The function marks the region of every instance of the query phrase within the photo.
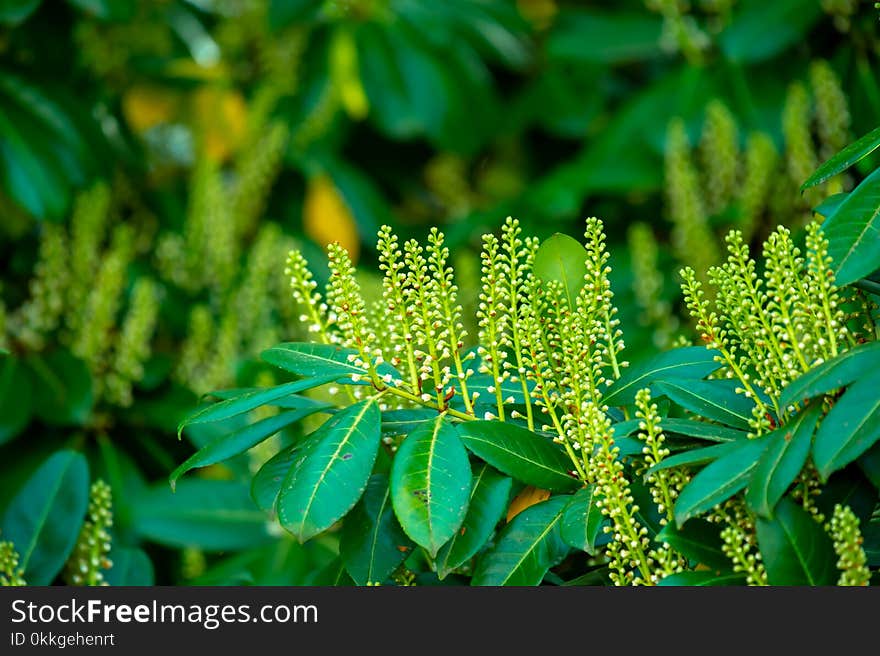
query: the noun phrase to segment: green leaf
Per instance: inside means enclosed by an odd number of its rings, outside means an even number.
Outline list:
[[[237,429],[212,441],[194,454],[172,472],[168,479],[173,491],[178,478],[191,469],[212,465],[242,453],[262,442],[286,427],[318,411],[321,407],[282,412]]]
[[[822,422],[815,436],[813,447],[813,459],[819,474],[823,480],[827,480],[831,473],[850,463],[867,451],[880,437],[880,371],[874,369],[871,373],[851,385],[848,389],[835,403]]]
[[[667,524],[655,537],[655,541],[659,543],[668,543],[673,549],[687,558],[694,563],[709,567],[715,575],[729,572],[732,568],[732,562],[724,553],[722,549],[723,541],[721,537],[722,525],[698,518],[693,518],[683,526],[679,527],[672,523]]]
[[[443,415],[438,415],[431,423],[420,426],[405,438],[394,457],[390,478],[391,493],[394,510],[404,531],[417,543],[427,549],[433,558],[442,545],[449,540],[460,527],[465,517],[471,486],[471,471],[467,453],[454,427],[448,423]]]
[[[304,445],[305,439],[281,450],[263,464],[254,476],[251,482],[251,496],[258,507],[267,512],[273,510],[283,482],[298,456]]]
[[[405,435],[411,432],[420,426],[433,421],[437,415],[437,411],[429,408],[412,408],[410,409],[401,409],[387,410],[382,413],[382,430],[383,436],[389,435],[392,436]]]
[[[596,555],[596,544],[607,522],[596,503],[597,494],[595,485],[591,484],[585,488],[578,490],[572,497],[564,511],[561,526],[561,537],[566,543],[575,548],[585,551],[591,555]]]
[[[46,423],[53,425],[83,425],[88,421],[94,401],[91,375],[86,364],[65,350],[57,350],[45,355],[34,355],[28,358],[27,363],[32,374],[34,398],[40,400],[33,405],[34,413]]]
[[[555,233],[541,244],[535,255],[533,270],[534,275],[545,283],[552,281],[560,283],[570,308],[575,308],[575,300],[585,282],[587,251],[579,241],[567,235],[560,233]]]
[[[660,38],[663,22],[660,16],[644,13],[612,12],[602,13],[591,10],[566,9],[554,23],[545,47],[547,56],[556,59],[565,59],[581,62],[625,63],[648,59],[660,54]]]
[[[558,491],[571,490],[578,486],[578,480],[569,473],[571,462],[563,450],[550,440],[516,425],[495,421],[479,421],[459,423],[458,430],[465,447],[500,471],[522,482],[543,489]]]
[[[349,356],[356,356],[358,351],[330,344],[306,343],[289,342],[279,344],[262,352],[260,357],[266,362],[290,372],[304,377],[323,376],[334,373],[338,377],[349,377],[353,374],[360,376],[367,374],[367,368],[356,366],[349,361]]]
[[[12,541],[20,556],[20,566],[24,571],[24,577],[29,585],[45,586],[50,584],[63,567],[75,544],[88,507],[89,481],[88,463],[82,454],[69,450],[62,450],[54,453],[40,465],[10,502],[0,524],[1,539]]]
[[[171,547],[194,547],[209,551],[222,551],[237,550],[261,545],[276,539],[272,534],[269,515],[255,507],[249,495],[247,486],[237,481],[192,478],[179,481],[175,493],[164,483],[156,484],[135,500],[132,510],[132,523],[134,531],[143,539]]]
[[[43,0],[3,0],[0,4],[0,23],[7,25],[18,25],[27,19],[40,5]]]
[[[681,378],[689,379],[702,378],[717,370],[719,365],[714,358],[719,355],[718,351],[698,346],[689,346],[663,352],[640,365],[629,369],[610,387],[604,396],[604,401],[610,406],[622,406],[632,404],[638,391],[657,381],[671,381]]]
[[[129,547],[118,547],[114,546],[109,556],[112,566],[105,574],[105,579],[110,586],[151,586],[155,585],[154,567],[148,556],[142,549]]]
[[[663,458],[660,463],[653,466],[647,470],[646,475],[654,472],[679,466],[690,466],[706,464],[715,460],[737,449],[738,442],[733,443],[724,443],[702,448],[690,449],[674,455]]]
[[[835,281],[838,286],[848,285],[880,268],[880,167],[861,182],[840,205],[834,213],[826,219],[822,226],[825,235],[828,241],[828,254],[832,258],[835,274]]]
[[[847,198],[849,194],[844,192],[834,194],[823,200],[820,204],[813,208],[814,212],[826,218],[835,212],[843,201]]]
[[[858,464],[865,475],[878,490],[880,490],[880,443],[875,443],[875,445],[866,451],[863,455],[858,458]]]
[[[540,583],[551,567],[559,563],[568,555],[570,548],[561,537],[560,527],[564,510],[570,500],[570,496],[556,496],[534,505],[516,515],[500,533],[493,547],[481,556],[471,581],[473,586],[534,586]]]
[[[290,395],[334,381],[336,375],[324,375],[319,377],[308,378],[271,387],[247,392],[237,397],[224,400],[197,410],[179,423],[178,430],[179,439],[184,428],[190,425],[220,421],[234,417]]]
[[[849,506],[856,516],[864,523],[869,521],[873,515],[877,501],[877,494],[876,490],[870,481],[857,466],[849,466],[831,475],[826,483],[821,487],[819,495],[814,498],[815,508],[828,519],[833,513],[834,508],[837,504]]]
[[[746,585],[746,576],[738,573],[725,572],[720,574],[712,571],[704,571],[685,571],[669,575],[660,580],[657,585],[666,587],[673,586],[679,587],[684,586],[719,586]]]
[[[443,579],[474,556],[489,540],[507,509],[513,482],[510,478],[500,474],[488,465],[483,464],[474,474],[465,518],[460,528],[440,550],[435,561],[439,577]]]
[[[723,446],[730,447],[729,451],[703,469],[684,487],[675,503],[675,519],[679,526],[683,525],[689,518],[694,517],[712,508],[745,488],[767,444],[766,438],[761,437],[742,441]]]
[[[805,38],[805,34],[822,14],[820,3],[797,0],[775,0],[771,3],[753,1],[738,3],[738,10],[728,25],[718,38],[718,43],[722,52],[726,58],[735,63],[747,63],[764,61],[776,55]]]
[[[655,383],[658,392],[665,395],[677,404],[701,417],[707,418],[735,428],[748,429],[754,403],[744,396],[737,393],[722,381],[681,380]]]
[[[16,436],[27,426],[32,414],[32,388],[31,377],[27,369],[22,362],[14,358],[4,358],[0,363],[0,444],[7,442]]]
[[[819,166],[816,170],[800,187],[801,191],[822,183],[845,170],[869,155],[880,146],[880,127],[878,127],[848,145]]]
[[[366,585],[370,583],[382,583],[407,558],[413,547],[413,543],[400,527],[392,506],[388,478],[383,475],[373,475],[369,481],[364,495],[344,521],[340,537],[340,555],[347,571],[357,585]]]
[[[666,434],[673,434],[682,435],[719,443],[732,442],[747,438],[747,432],[729,428],[708,422],[674,418],[662,418],[661,427]]]
[[[846,386],[856,381],[866,372],[876,370],[880,365],[880,342],[869,342],[854,347],[814,367],[787,385],[780,396],[779,402],[781,407],[787,407],[793,403],[812,398]]]
[[[776,504],[801,471],[809,454],[813,434],[821,414],[821,405],[817,404],[802,411],[793,420],[766,436],[767,448],[761,457],[749,482],[745,498],[750,508],[758,514],[767,517],[771,517]]]
[[[302,543],[329,528],[354,506],[364,491],[376,459],[381,439],[380,423],[381,416],[376,399],[369,398],[339,412],[308,437],[307,441],[284,480],[276,502],[279,523]]]
[[[767,574],[769,584],[775,586],[816,586],[835,585],[838,575],[835,564],[837,559],[830,537],[816,520],[789,497],[785,497],[778,503],[774,519],[758,518],[756,525],[758,545]]]

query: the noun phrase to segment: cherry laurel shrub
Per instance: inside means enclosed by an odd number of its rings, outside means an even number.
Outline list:
[[[483,238],[481,287],[476,312],[478,335],[466,335],[459,293],[442,232],[432,229],[426,243],[400,240],[385,226],[377,240],[384,295],[370,304],[362,296],[348,252],[336,244],[328,246],[330,280],[321,294],[300,251],[289,253],[287,273],[312,341],[279,344],[261,353],[264,361],[294,375],[292,380],[274,387],[216,392],[221,401],[199,409],[180,426],[219,421],[261,408],[260,419],[208,443],[171,474],[171,485],[187,471],[222,461],[278,434],[275,450],[253,477],[253,500],[302,543],[329,532],[339,536],[338,582],[362,585],[448,582],[475,585],[600,584],[628,585],[868,585],[878,564],[879,524],[873,520],[880,483],[880,374],[874,296],[878,286],[865,276],[880,263],[856,241],[843,267],[828,252],[842,250],[839,235],[872,219],[863,209],[869,177],[829,212],[830,239],[817,221],[806,225],[803,247],[785,226],[774,230],[756,261],[739,230],[727,234],[727,261],[704,272],[682,269],[682,289],[698,342],[664,351],[634,367],[628,365],[612,292],[603,223],[587,218],[583,242],[558,234],[543,242],[524,236],[515,218]],[[814,175],[835,174],[858,159],[844,151]]]

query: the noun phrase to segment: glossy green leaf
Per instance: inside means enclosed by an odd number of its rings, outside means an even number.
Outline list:
[[[185,427],[190,425],[220,421],[234,417],[290,395],[334,381],[336,376],[324,375],[283,384],[263,389],[247,392],[237,397],[224,400],[197,410],[181,422],[178,427],[178,439]]]
[[[691,449],[663,458],[661,462],[649,468],[646,473],[652,473],[662,470],[680,466],[695,466],[709,463],[729,453],[737,448],[736,443],[723,443],[706,447]]]
[[[279,523],[302,543],[329,528],[352,508],[363,494],[377,456],[381,438],[380,424],[381,416],[376,399],[369,398],[337,413],[307,438],[306,443],[294,462],[283,483],[276,502]]]
[[[327,402],[296,394],[291,394],[273,400],[263,405],[290,410],[303,410],[311,408],[316,408],[319,410],[329,408]],[[231,388],[222,390],[212,391],[209,395],[220,400],[227,400],[234,399],[249,393],[260,391],[266,389],[259,387],[250,387],[246,388]]]
[[[662,418],[661,427],[665,433],[682,435],[719,443],[732,442],[747,438],[748,433],[744,431],[733,429],[708,422],[675,418]]]
[[[570,460],[563,450],[550,440],[513,424],[481,420],[459,423],[458,431],[466,448],[500,471],[522,482],[543,489],[558,491],[571,490],[578,486],[578,480],[569,473],[572,466]]]
[[[676,523],[680,526],[690,518],[697,516],[729,498],[741,490],[745,488],[763,452],[767,446],[767,441],[763,437],[723,445],[730,450],[703,469],[684,487],[676,501],[674,510]]]
[[[809,29],[822,14],[819,3],[807,2],[800,0],[779,0],[769,3],[752,0],[738,3],[731,21],[718,38],[718,43],[723,54],[732,62],[745,63],[764,61],[782,52],[790,46],[802,40]]]
[[[383,475],[374,475],[370,480],[362,498],[346,517],[340,536],[340,555],[347,571],[357,585],[366,585],[370,583],[382,583],[407,558],[413,547],[413,543],[401,528],[394,513],[391,500],[388,478]]]
[[[169,478],[169,482],[173,491],[179,477],[192,469],[212,465],[244,452],[262,442],[286,427],[302,419],[315,413],[319,408],[311,408],[304,410],[293,410],[279,413],[274,415],[244,426],[212,441],[198,451],[173,471]]]
[[[750,508],[758,514],[767,517],[771,517],[776,504],[801,471],[807,460],[812,442],[812,437],[821,414],[821,404],[803,410],[793,420],[766,436],[767,448],[761,457],[749,482],[745,498]]]
[[[564,511],[561,526],[561,537],[568,545],[596,556],[596,547],[598,539],[602,535],[603,527],[608,523],[596,503],[597,495],[595,485],[590,485],[574,493]]]
[[[880,439],[880,371],[874,369],[871,373],[852,384],[836,402],[823,420],[816,433],[813,446],[813,459],[820,476],[824,481],[833,472],[845,466],[863,454]]]
[[[32,386],[30,374],[22,362],[15,358],[3,358],[0,362],[0,445],[16,437],[27,425],[32,415]]]
[[[801,186],[802,191],[808,188],[822,183],[834,176],[842,172],[869,155],[880,146],[880,127],[878,127],[848,145],[823,163],[816,170]]]
[[[828,254],[832,258],[836,284],[840,286],[850,284],[880,268],[880,167],[860,183],[840,205],[834,213],[825,220],[822,227],[828,242]]]
[[[677,404],[701,417],[717,421],[725,425],[747,430],[754,403],[743,395],[735,393],[729,386],[720,384],[724,381],[680,380],[654,383],[658,393],[664,394]]]
[[[435,560],[438,575],[443,579],[474,556],[490,539],[508,506],[513,480],[500,474],[488,465],[484,464],[474,472],[470,495],[467,505],[468,511],[460,528],[453,536],[439,551]]]
[[[561,524],[564,511],[570,500],[569,496],[556,496],[532,506],[518,514],[502,530],[492,548],[481,555],[471,581],[474,586],[533,586],[540,584],[550,568],[562,561],[570,553],[570,548],[561,537]]]
[[[870,481],[857,466],[849,466],[830,476],[827,482],[820,488],[820,492],[814,499],[816,509],[827,518],[832,516],[835,506],[839,504],[849,506],[853,512],[863,523],[869,521],[873,515],[877,501],[877,492]]]
[[[427,408],[409,408],[405,409],[386,410],[382,414],[382,431],[383,435],[406,435],[421,426],[434,420],[437,415],[437,411]]]
[[[835,565],[837,558],[830,538],[819,522],[789,497],[785,497],[779,502],[773,519],[758,518],[756,523],[758,545],[767,574],[768,584],[776,586],[816,586],[835,585],[838,573]]]
[[[132,510],[132,523],[135,533],[145,540],[172,547],[195,547],[208,551],[224,551],[242,549],[264,544],[274,539],[268,514],[255,506],[249,495],[247,486],[237,481],[191,478],[180,480],[173,493],[164,482],[145,490],[134,502]]]
[[[880,367],[880,342],[869,342],[856,346],[814,367],[787,385],[780,396],[780,406],[786,407],[794,403],[828,393],[854,382],[864,374]]]
[[[273,510],[283,482],[298,456],[304,445],[304,439],[294,444],[281,450],[263,464],[254,476],[251,482],[251,496],[258,507],[267,512]]]
[[[109,556],[112,565],[104,575],[106,582],[111,586],[155,586],[155,576],[153,564],[148,556],[142,549],[129,547],[114,547]]]
[[[20,566],[24,571],[24,578],[29,585],[45,586],[50,584],[63,567],[75,544],[87,510],[89,489],[89,476],[88,465],[83,454],[68,450],[62,450],[54,453],[40,465],[10,502],[0,523],[0,535],[2,539],[12,541],[20,557]]]
[[[746,578],[743,574],[727,572],[721,574],[712,571],[704,570],[698,571],[685,571],[669,575],[660,580],[657,585],[666,587],[697,586],[717,586],[746,585]]]
[[[419,427],[405,438],[394,457],[390,478],[391,496],[394,509],[403,529],[414,541],[428,550],[433,557],[442,545],[449,540],[460,527],[466,514],[471,487],[471,471],[467,453],[454,427],[440,414],[433,421]]]
[[[91,375],[86,364],[66,351],[56,350],[44,355],[32,355],[27,361],[33,383],[33,397],[40,400],[33,404],[34,413],[42,420],[52,425],[83,425],[88,421],[94,401]]]
[[[813,212],[817,213],[823,217],[827,217],[834,213],[840,205],[847,197],[849,193],[836,193],[823,200],[821,203],[813,208]]]
[[[680,378],[689,379],[703,378],[718,369],[719,365],[714,358],[719,355],[717,351],[698,346],[689,346],[663,352],[640,365],[627,369],[621,377],[609,388],[604,397],[605,402],[610,406],[621,406],[633,403],[637,392],[657,381],[672,381]]]
[[[266,362],[290,372],[304,377],[323,376],[335,373],[338,377],[356,375],[366,375],[368,369],[356,366],[349,360],[349,356],[356,356],[358,351],[330,344],[289,342],[279,344],[261,352],[260,357]]]
[[[563,292],[571,308],[575,308],[575,300],[585,281],[587,252],[583,245],[577,240],[565,234],[556,233],[540,244],[535,256],[533,270],[535,276],[545,282],[555,281],[561,284]]]
[[[680,527],[673,523],[667,524],[658,534],[655,538],[656,542],[669,544],[673,549],[693,562],[710,568],[713,574],[725,573],[732,569],[732,562],[724,553],[722,549],[723,541],[721,537],[722,525],[695,517]]]

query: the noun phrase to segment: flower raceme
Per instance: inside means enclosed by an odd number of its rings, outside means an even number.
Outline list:
[[[784,580],[764,548],[781,543],[761,540],[785,522],[821,542],[826,554],[837,554],[843,583],[865,580],[858,523],[842,508],[828,525],[815,497],[830,466],[808,458],[812,433],[834,400],[819,388],[819,402],[785,395],[788,386],[823,363],[832,363],[866,337],[854,320],[858,294],[836,288],[824,236],[816,224],[809,225],[803,251],[784,227],[765,242],[761,266],[753,259],[740,231],[727,236],[727,261],[706,271],[703,283],[688,267],[682,271],[683,289],[701,344],[671,349],[632,369],[622,357],[625,346],[609,277],[611,272],[602,221],[586,219],[583,242],[558,234],[543,242],[524,236],[518,220],[508,218],[497,234],[484,235],[474,323],[468,322],[443,233],[432,228],[425,243],[400,240],[387,225],[380,230],[377,248],[382,292],[367,299],[347,251],[337,243],[328,245],[329,280],[320,291],[302,252],[290,251],[286,271],[293,297],[313,342],[281,344],[264,352],[264,360],[305,378],[267,390],[252,390],[200,410],[180,426],[251,410],[284,395],[329,384],[330,399],[295,401],[308,414],[327,412],[331,417],[305,439],[275,496],[266,500],[284,527],[303,542],[329,529],[351,512],[359,517],[342,523],[341,558],[354,581],[364,584],[407,576],[406,554],[417,544],[439,577],[464,570],[479,584],[538,582],[575,547],[594,555],[607,580],[617,585],[685,584],[714,581],[763,585]],[[390,509],[392,523],[381,520],[395,550],[361,553],[357,533],[377,507]],[[248,429],[269,436],[298,412],[270,413]],[[503,528],[495,526],[504,517],[511,478],[526,484]],[[201,462],[214,462],[213,452],[194,456],[172,473],[172,481]],[[513,567],[507,556],[527,543],[530,555]],[[268,483],[262,469],[273,472],[282,451],[257,471],[256,478]]]

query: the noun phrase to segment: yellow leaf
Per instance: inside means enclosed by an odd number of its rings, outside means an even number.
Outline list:
[[[330,60],[330,75],[342,105],[351,118],[358,120],[363,119],[369,112],[369,102],[360,79],[358,66],[357,47],[353,37],[347,30],[337,29],[331,43],[329,56]]]
[[[309,179],[304,202],[303,212],[304,232],[321,247],[336,241],[349,252],[352,260],[356,262],[359,254],[360,242],[355,221],[350,209],[330,177],[322,174]]]
[[[213,86],[204,86],[193,92],[192,101],[193,121],[200,134],[205,154],[214,161],[224,161],[243,144],[247,136],[247,107],[243,95],[237,90]]]
[[[137,85],[130,88],[122,95],[122,110],[126,120],[134,132],[142,134],[154,126],[172,121],[179,109],[179,98],[177,94],[165,88],[147,85]]]
[[[512,500],[509,506],[506,521],[509,522],[519,513],[528,508],[549,498],[550,496],[550,491],[532,486],[527,486]]]

